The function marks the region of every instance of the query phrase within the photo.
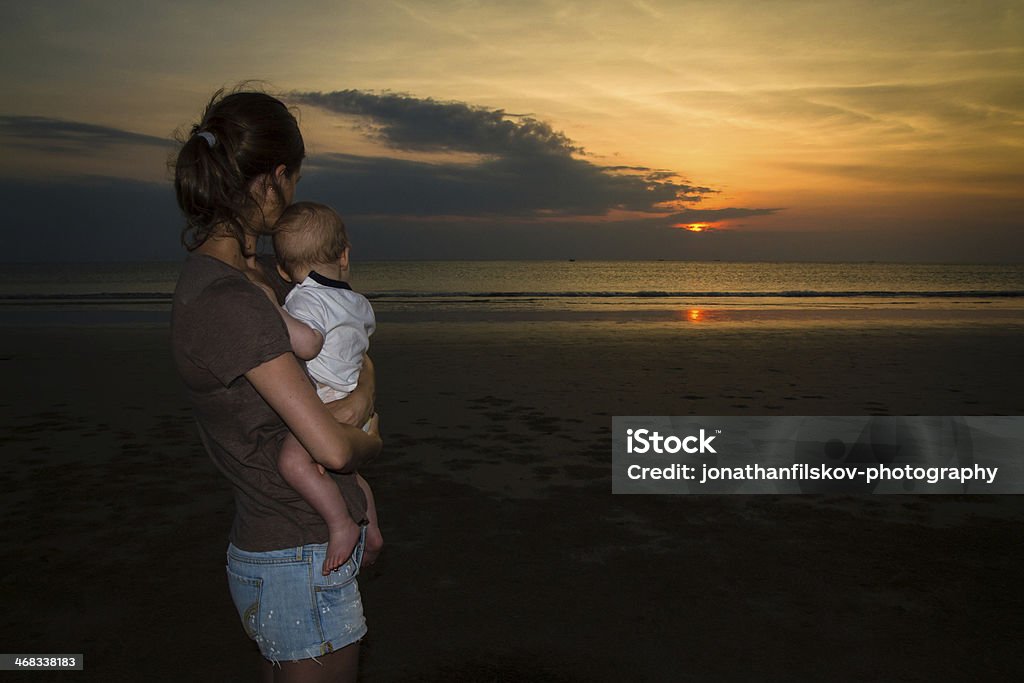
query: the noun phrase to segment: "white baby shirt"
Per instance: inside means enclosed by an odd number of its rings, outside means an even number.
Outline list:
[[[346,394],[356,388],[362,365],[362,359],[369,346],[369,336],[375,331],[375,316],[369,301],[362,295],[351,290],[348,284],[313,272],[293,289],[285,299],[285,308],[292,316],[321,333],[324,338],[323,347],[317,357],[307,362],[307,370],[321,386],[317,389],[322,401],[341,397],[329,389]]]

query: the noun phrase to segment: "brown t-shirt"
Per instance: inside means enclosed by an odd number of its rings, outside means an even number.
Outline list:
[[[240,549],[258,552],[326,542],[328,528],[320,516],[281,478],[277,465],[278,450],[288,428],[243,375],[265,362],[291,351],[287,330],[282,319],[264,293],[240,271],[213,257],[191,253],[183,265],[173,298],[171,330],[174,359],[192,401],[202,442],[211,458],[232,485],[237,509],[229,540]],[[337,475],[336,480],[355,520],[365,516],[366,500],[353,475]]]

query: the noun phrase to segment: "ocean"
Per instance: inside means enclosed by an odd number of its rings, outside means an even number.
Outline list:
[[[399,261],[355,263],[351,280],[354,288],[368,296],[383,322],[556,320],[752,323],[885,319],[891,322],[947,319],[997,323],[1024,320],[1024,265],[845,263],[745,263],[670,261]],[[46,264],[7,264],[0,276],[0,324],[71,324],[166,323],[180,263]]]

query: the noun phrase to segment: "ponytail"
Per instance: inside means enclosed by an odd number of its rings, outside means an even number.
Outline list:
[[[284,196],[273,171],[283,163],[288,174],[297,171],[304,157],[304,144],[295,117],[280,100],[260,92],[236,92],[226,95],[220,89],[210,101],[200,121],[191,127],[174,164],[176,197],[186,220],[181,236],[182,243],[190,251],[201,245],[216,232],[226,230],[236,238],[244,250],[245,236],[261,229],[253,223],[254,217],[261,216],[262,207],[251,194],[251,183],[256,178],[264,174],[283,203]]]

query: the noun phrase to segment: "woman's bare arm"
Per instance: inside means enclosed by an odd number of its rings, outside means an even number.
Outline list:
[[[365,433],[360,428],[339,423],[320,400],[293,354],[285,353],[248,371],[245,375],[256,390],[279,415],[289,429],[314,459],[328,469],[343,472],[354,472],[381,450],[382,442],[378,435]]]

